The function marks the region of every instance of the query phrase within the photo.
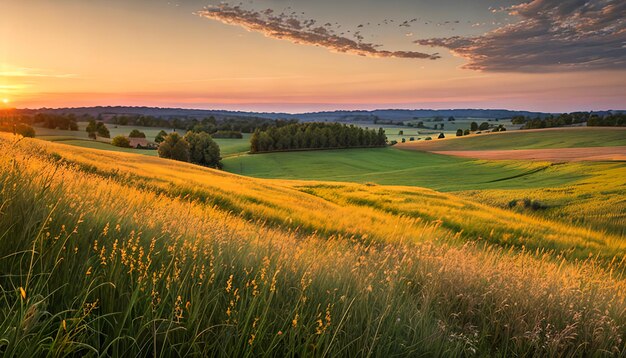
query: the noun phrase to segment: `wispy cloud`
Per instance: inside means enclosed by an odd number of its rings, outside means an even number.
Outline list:
[[[18,67],[14,68],[7,68],[5,65],[4,68],[0,70],[0,77],[35,77],[58,78],[72,78],[78,76],[75,74],[64,74],[54,73],[53,71],[41,69],[33,68]]]
[[[605,69],[626,69],[626,1],[620,0],[534,0],[496,11],[506,11],[520,18],[519,22],[503,26],[478,37],[453,37],[416,40],[416,44],[447,48],[454,54],[470,60],[464,68],[475,70],[509,72],[538,72]]]
[[[293,14],[275,14],[271,8],[261,11],[246,10],[238,6],[232,6],[227,4],[214,5],[197,12],[197,15],[224,23],[240,26],[250,31],[259,32],[270,38],[287,40],[294,43],[320,46],[328,49],[333,52],[353,54],[368,57],[381,58],[437,59],[441,56],[435,53],[430,54],[414,51],[390,51],[380,49],[381,45],[363,42],[363,37],[357,32],[354,40],[335,33],[329,23],[322,26],[316,25],[316,20],[299,18]]]

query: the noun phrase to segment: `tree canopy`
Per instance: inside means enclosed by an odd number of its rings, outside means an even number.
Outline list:
[[[251,138],[251,153],[292,150],[362,147],[374,147],[386,145],[386,136],[383,129],[375,130],[370,130],[351,125],[349,126],[337,123],[297,123],[278,128],[274,127],[270,127],[265,131],[256,131]]]
[[[174,132],[175,133],[171,133],[165,137],[163,142],[160,143],[158,150],[159,157],[188,162],[190,161],[190,148],[188,142],[182,137],[178,133]]]
[[[221,168],[221,162],[220,149],[218,145],[209,134],[204,132],[196,133],[190,131],[184,136],[183,140],[187,142],[189,147],[189,160],[193,163],[217,168]]]

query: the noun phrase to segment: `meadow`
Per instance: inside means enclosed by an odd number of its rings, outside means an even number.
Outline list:
[[[75,147],[0,134],[0,239],[0,353],[7,355],[100,355],[161,356],[184,355],[239,356],[263,355],[276,356],[555,356],[626,355],[626,289],[624,237],[478,203],[460,196],[417,187],[331,182],[255,179],[152,157]]]
[[[425,142],[400,144],[399,148],[410,148],[414,146],[416,149],[433,151],[460,150],[498,150],[521,149],[567,148],[594,147],[626,146],[626,130],[621,128],[593,127],[575,127],[571,128],[557,128],[538,130],[524,130],[500,132],[451,138],[444,140],[438,140]]]
[[[75,131],[52,129],[40,127],[35,127],[37,138],[49,141],[57,142],[80,147],[112,151],[133,153],[154,156],[158,156],[157,151],[153,150],[141,150],[129,148],[122,148],[111,145],[108,143],[89,139],[85,130],[87,122],[78,122],[79,130]],[[241,154],[249,151],[249,147],[250,134],[244,133],[242,139],[228,139],[218,138],[214,139],[220,147],[222,156],[225,157]],[[145,133],[148,140],[151,142],[162,129],[168,133],[172,132],[172,128],[145,127],[137,126],[107,125],[112,138],[119,135],[123,135],[127,136],[132,130],[136,129]]]
[[[401,185],[426,187],[441,191],[453,191],[475,189],[539,188],[546,186],[555,186],[571,183],[587,176],[587,172],[567,165],[555,165],[548,163],[509,161],[498,162],[467,159],[435,154],[400,150],[393,148],[355,149],[245,155],[236,156],[223,161],[225,171],[260,178],[268,178],[337,181],[365,183],[369,182],[384,185]]]

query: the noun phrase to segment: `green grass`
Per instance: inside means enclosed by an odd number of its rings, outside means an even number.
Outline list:
[[[79,122],[79,131],[75,131],[51,129],[40,127],[35,127],[37,138],[49,141],[58,142],[62,142],[65,144],[96,149],[141,154],[153,156],[157,155],[157,152],[152,150],[140,150],[129,148],[121,148],[110,145],[106,143],[98,142],[89,139],[85,130],[86,126],[86,122]],[[222,157],[226,157],[247,152],[250,148],[249,139],[251,134],[244,134],[242,139],[214,139],[220,147]],[[124,126],[107,124],[112,138],[119,135],[128,135],[134,128],[145,133],[148,140],[151,142],[162,129],[169,133],[173,130],[166,128],[159,128],[135,126]]]
[[[434,141],[425,146],[429,150],[493,150],[526,149],[565,148],[590,147],[626,146],[626,130],[611,128],[570,128],[566,129],[555,129],[540,131],[513,131],[483,135],[472,135],[465,137],[442,141]]]
[[[444,191],[480,189],[530,188],[562,185],[585,177],[581,173],[563,166],[532,162],[492,162],[467,159],[421,152],[405,151],[392,148],[377,148],[375,149],[357,149],[261,154],[236,156],[224,160],[224,170],[234,173],[261,178],[343,181],[362,183],[371,182],[386,185],[395,185],[418,186]]]

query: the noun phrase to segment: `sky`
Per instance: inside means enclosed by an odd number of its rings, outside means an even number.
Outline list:
[[[538,0],[516,1],[488,0],[459,1],[445,0],[253,0],[230,2],[176,0],[0,0],[0,106],[22,108],[122,105],[288,112],[346,109],[421,108],[488,108],[564,112],[583,110],[626,109],[626,2],[621,0]]]

